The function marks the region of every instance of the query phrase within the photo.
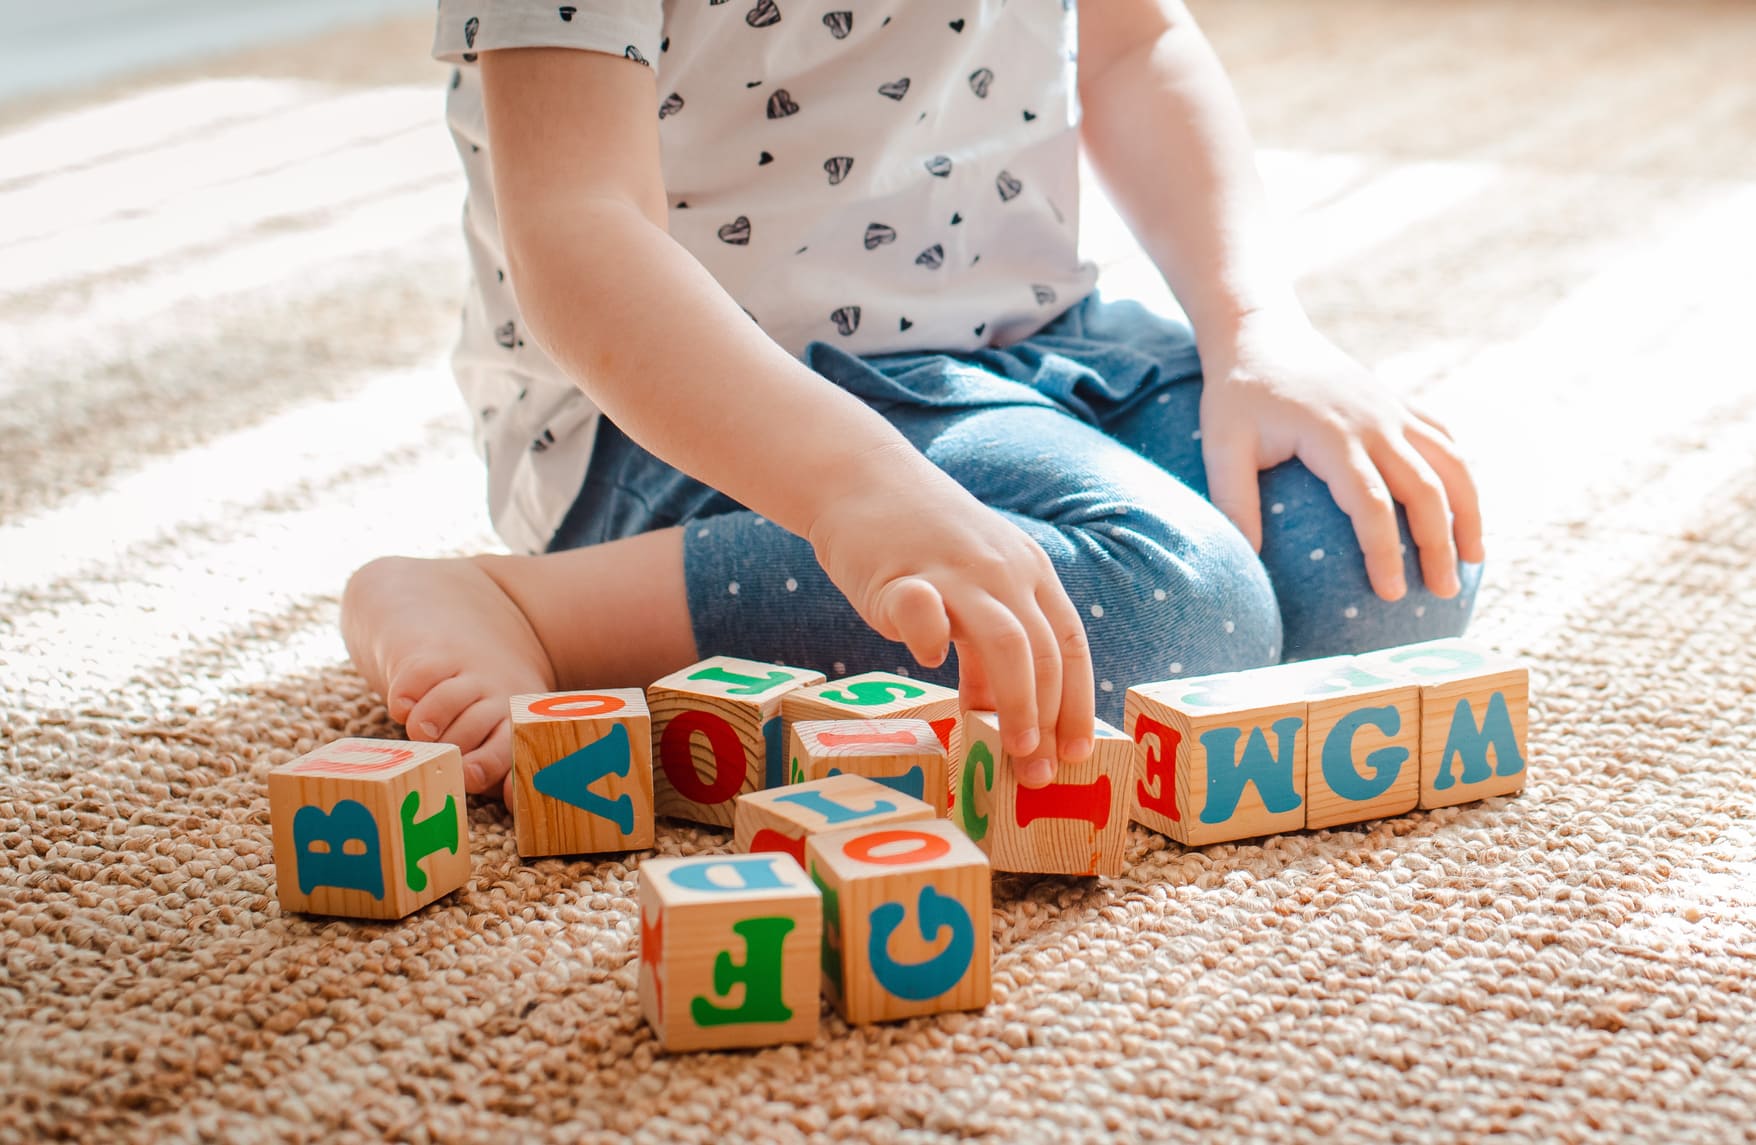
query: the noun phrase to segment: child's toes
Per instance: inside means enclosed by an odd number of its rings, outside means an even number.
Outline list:
[[[458,744],[458,739],[446,734],[448,729],[482,697],[482,687],[475,681],[458,675],[440,682],[425,693],[409,712],[405,725],[409,738],[417,741],[434,742],[442,740]],[[475,747],[478,741],[459,745],[467,749]],[[484,735],[491,724],[480,729]]]
[[[416,659],[397,666],[390,674],[386,689],[387,710],[390,718],[412,728],[411,712],[439,685],[458,676],[459,671],[454,662]]]
[[[493,791],[504,783],[507,788],[501,792],[510,806],[511,736],[511,724],[509,718],[503,717],[498,725],[477,749],[465,753],[463,757],[465,774],[466,790],[478,794]]]

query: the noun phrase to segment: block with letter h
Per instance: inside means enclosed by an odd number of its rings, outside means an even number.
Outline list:
[[[991,870],[987,857],[952,822],[934,820],[811,834],[806,840],[810,875],[822,893],[823,925],[822,965],[824,989],[848,1023],[861,1024],[986,1006],[991,988]]]
[[[640,941],[638,996],[643,1014],[665,1050],[742,1047],[813,1041],[818,1031],[822,912],[821,893],[791,856],[777,853],[648,859],[639,867]]]
[[[1091,758],[1075,765],[1059,761],[1053,781],[1039,789],[1022,786],[1016,780],[1011,758],[1003,751],[997,714],[990,711],[971,711],[964,714],[965,757],[960,770],[954,819],[988,856],[995,870],[1086,875],[1120,875],[1134,792],[1134,746],[1119,731],[1098,719]]]
[[[865,776],[899,793],[930,804],[936,815],[943,817],[950,801],[947,751],[928,721],[916,718],[877,718],[866,720],[805,720],[789,724],[789,767],[795,783],[847,774]]]
[[[828,778],[749,793],[738,796],[734,825],[734,848],[741,852],[780,851],[791,855],[804,866],[806,836],[824,831],[935,819],[937,815],[933,806],[861,775],[839,774]]]
[[[513,763],[510,804],[519,854],[524,857],[627,851],[650,847],[653,841],[653,776],[649,712],[641,689],[606,689],[592,692],[523,695],[511,697]]]
[[[733,825],[734,800],[740,793],[785,784],[785,744],[781,711],[783,697],[824,680],[823,673],[717,655],[658,680],[646,690],[651,714],[656,810],[661,814],[725,828]]]
[[[880,670],[799,689],[783,700],[783,715],[789,729],[802,721],[898,719],[919,719],[927,721],[952,762],[959,756],[960,707],[958,693],[952,689]],[[795,783],[817,777],[795,771],[791,778]]]
[[[470,869],[461,753],[451,744],[342,738],[270,771],[268,783],[278,898],[283,909],[360,918],[398,919],[465,885]]]

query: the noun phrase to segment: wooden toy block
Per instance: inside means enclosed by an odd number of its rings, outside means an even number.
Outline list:
[[[513,758],[511,805],[518,853],[524,857],[630,851],[653,845],[653,771],[651,755],[651,722],[644,694],[640,689],[605,689],[591,692],[520,695],[511,698]]]
[[[360,918],[399,919],[466,884],[470,871],[462,759],[459,750],[451,744],[342,738],[270,771],[268,783],[277,890],[282,909]]]
[[[1133,806],[1135,779],[1134,745],[1116,729],[1098,719],[1092,757],[1078,764],[1058,762],[1055,780],[1040,788],[1027,788],[1017,783],[1010,757],[1003,751],[997,714],[988,710],[964,712],[963,732],[965,747],[954,821],[983,849],[995,870],[1088,875],[1118,875],[1123,870],[1122,855]]]
[[[1306,827],[1316,829],[1403,814],[1416,808],[1420,786],[1420,704],[1418,687],[1362,669],[1356,656],[1339,656],[1300,664],[1317,677],[1302,692],[1307,704]]]
[[[843,774],[863,775],[898,792],[929,803],[937,816],[945,816],[949,803],[949,763],[945,748],[930,724],[923,719],[807,720],[789,724],[789,769],[796,783]]]
[[[811,834],[806,841],[810,877],[822,892],[824,917],[822,959],[824,989],[848,1023],[859,1024],[986,1006],[991,989],[991,871],[987,857],[952,822],[936,820]]]
[[[822,673],[717,655],[660,679],[646,691],[651,715],[656,809],[658,813],[711,825],[732,827],[735,796],[743,792],[786,783],[782,714],[782,697],[825,680]]]
[[[1451,638],[1388,649],[1354,658],[1360,670],[1418,686],[1420,694],[1420,807],[1427,810],[1521,791],[1527,777],[1529,669],[1519,661],[1462,638]]]
[[[1308,664],[1295,664],[1139,685],[1127,689],[1124,730],[1137,747],[1136,821],[1191,847],[1301,829],[1306,825],[1307,703],[1303,695],[1316,676]]]
[[[783,700],[783,716],[789,728],[802,720],[897,719],[911,718],[926,720],[944,748],[952,769],[961,757],[959,696],[956,690],[886,672],[871,672],[796,690]],[[948,785],[955,787],[955,775],[948,775]],[[794,782],[812,777],[795,774]]]
[[[858,774],[839,774],[827,778],[739,795],[734,816],[734,847],[741,852],[779,851],[792,855],[803,867],[806,835],[858,825],[863,827],[936,818],[937,812],[931,805]]]
[[[666,1051],[740,1047],[814,1041],[819,1025],[819,988],[823,913],[821,894],[796,861],[784,853],[653,858],[641,863],[638,878],[641,930],[638,996],[643,1014]]]

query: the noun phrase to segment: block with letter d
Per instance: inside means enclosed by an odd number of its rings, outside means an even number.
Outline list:
[[[1078,764],[1059,762],[1054,780],[1039,789],[1017,784],[1010,757],[1003,751],[997,714],[988,710],[964,713],[965,758],[960,769],[954,821],[986,852],[995,870],[1088,875],[1118,875],[1124,867],[1122,858],[1134,797],[1134,746],[1113,727],[1097,720],[1091,758]]]
[[[648,858],[639,868],[640,941],[638,995],[643,1015],[666,1050],[741,1047],[812,1041],[818,1032],[822,913],[821,894],[797,863],[785,853]]]
[[[787,783],[781,704],[786,695],[823,681],[823,673],[717,655],[662,678],[647,689],[655,767],[655,796],[657,813],[711,825],[732,827],[735,798],[741,793]]]
[[[650,847],[653,841],[653,776],[649,712],[641,689],[605,689],[588,692],[521,695],[511,698],[513,761],[510,804],[519,854],[524,857],[627,851]]]
[[[840,774],[827,778],[739,795],[734,817],[734,847],[741,852],[778,851],[791,854],[801,865],[805,863],[805,838],[810,834],[843,828],[935,819],[938,815],[931,805],[860,775]]]
[[[956,690],[880,670],[796,690],[783,701],[783,715],[789,728],[802,721],[869,719],[921,719],[927,721],[951,761],[957,760],[959,751],[960,704]],[[797,782],[816,777],[795,773],[791,780]],[[928,799],[939,807],[943,802]]]
[[[402,917],[465,885],[470,869],[461,754],[454,745],[344,737],[270,771],[268,783],[278,898],[283,909],[360,918],[391,919]]]
[[[824,922],[822,956],[824,989],[848,1023],[859,1024],[986,1006],[991,988],[991,869],[987,858],[954,823],[937,820],[810,834],[806,844],[810,875],[822,893]]]
[[[921,719],[878,718],[866,720],[805,720],[789,724],[789,768],[797,783],[845,774],[861,775],[932,806],[937,816],[945,815],[949,800],[948,754],[929,722]]]

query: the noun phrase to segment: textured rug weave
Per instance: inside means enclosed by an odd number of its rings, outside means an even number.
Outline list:
[[[1241,86],[1311,310],[1339,341],[1439,412],[1474,454],[1488,511],[1490,567],[1474,633],[1533,665],[1532,781],[1520,798],[1192,852],[1136,828],[1121,879],[997,879],[994,1001],[985,1011],[854,1030],[827,1016],[816,1045],[731,1054],[659,1055],[637,1012],[634,862],[519,862],[501,805],[472,806],[473,878],[462,892],[394,926],[283,915],[275,902],[264,774],[335,736],[400,734],[346,662],[336,630],[339,589],[351,568],[384,551],[434,555],[491,548],[463,416],[443,369],[461,295],[460,179],[440,122],[443,81],[418,21],[0,116],[0,1141],[512,1140],[1101,1139],[1735,1141],[1756,1133],[1756,372],[1747,331],[1756,292],[1756,8],[1728,3],[1253,1],[1197,8]],[[1114,285],[1158,291],[1094,199],[1089,233]],[[660,830],[661,854],[726,847],[726,836],[673,824]]]

